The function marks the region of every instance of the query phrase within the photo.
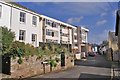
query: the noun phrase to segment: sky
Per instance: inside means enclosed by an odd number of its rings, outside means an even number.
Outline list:
[[[89,29],[88,36],[88,42],[91,43],[95,43],[99,44],[102,43],[103,40],[108,40],[108,31],[115,31],[115,13],[117,9],[118,11],[118,3],[116,2],[17,2],[17,3],[34,11],[40,14],[45,15],[52,18],[62,21],[66,23],[68,23],[72,25],[79,26],[83,26],[88,29]]]

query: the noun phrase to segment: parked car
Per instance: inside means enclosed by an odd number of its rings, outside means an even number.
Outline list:
[[[89,56],[93,57],[97,55],[97,53],[93,52],[89,52],[89,54],[88,52]]]
[[[94,52],[95,57],[97,54],[97,52]]]

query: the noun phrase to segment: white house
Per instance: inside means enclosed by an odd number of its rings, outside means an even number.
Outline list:
[[[35,46],[36,47],[40,46],[39,45],[39,42],[42,42],[42,33],[41,29],[42,30],[40,26],[41,26],[40,19],[40,14],[34,12],[30,10],[23,7],[16,6],[15,4],[5,3],[7,2],[1,1],[0,2],[0,12],[1,14],[0,23],[1,21],[0,26],[4,26],[9,28],[7,29],[11,29],[14,33],[15,31],[15,40],[23,41],[23,42],[31,44]]]

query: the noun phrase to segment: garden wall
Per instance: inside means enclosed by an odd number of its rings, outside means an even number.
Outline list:
[[[56,60],[54,59],[59,58],[61,59],[61,54],[52,54],[51,57],[51,59],[55,60],[54,62],[58,64],[57,65],[56,67],[53,66],[52,68],[50,64],[46,64],[44,66],[42,62],[43,62],[48,59],[50,59],[50,56],[49,55],[45,55],[41,58],[39,60],[37,56],[32,56],[28,58],[29,57],[25,57],[21,59],[24,61],[20,64],[17,62],[19,58],[13,59],[11,58],[10,66],[10,70],[11,76],[10,74],[9,78],[14,78],[27,77],[40,74],[47,73],[53,71],[57,71],[63,69],[63,66],[62,68],[61,65],[61,61],[57,62],[56,61]],[[69,67],[73,67],[74,65],[73,56],[69,54],[65,54],[65,66],[64,68],[67,69]]]

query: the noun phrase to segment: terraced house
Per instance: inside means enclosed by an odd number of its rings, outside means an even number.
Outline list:
[[[16,40],[31,44],[32,45],[35,47],[39,47],[40,43],[47,43],[52,42],[63,45],[67,45],[74,53],[78,53],[85,52],[87,55],[87,32],[90,31],[82,27],[74,26],[71,25],[55,19],[48,17],[44,15],[42,15],[24,7],[16,3],[12,2],[8,2],[0,1],[0,26],[4,26],[10,29],[14,32],[15,32],[15,40]]]

